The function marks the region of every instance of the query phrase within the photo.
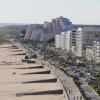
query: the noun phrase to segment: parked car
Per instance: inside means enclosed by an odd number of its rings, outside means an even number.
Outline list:
[[[98,83],[97,82],[95,78],[90,78],[85,81],[89,84],[89,85],[94,84]]]

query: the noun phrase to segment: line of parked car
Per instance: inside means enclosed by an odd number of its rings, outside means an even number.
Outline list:
[[[91,84],[95,84],[96,82],[95,74],[97,74],[95,72],[91,71],[87,68],[83,67],[77,68],[77,66],[68,66],[67,68],[66,66],[66,71],[67,71],[69,75],[76,77],[80,80],[82,84],[89,84],[90,85]]]

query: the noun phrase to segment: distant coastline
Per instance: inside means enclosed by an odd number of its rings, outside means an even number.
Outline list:
[[[12,26],[15,25],[13,26],[18,25],[28,25],[24,23],[0,23],[0,27]]]

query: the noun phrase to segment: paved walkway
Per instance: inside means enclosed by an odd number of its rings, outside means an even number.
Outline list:
[[[85,92],[86,96],[91,98],[91,100],[100,100],[100,96],[95,92],[96,91],[92,89],[91,86],[87,85],[82,85],[82,88]]]
[[[65,89],[65,91],[66,91],[68,95],[70,100],[84,100],[84,99],[81,94],[78,88],[74,82],[73,78],[72,78],[68,76],[62,71],[57,68],[54,67],[56,66],[51,65],[49,62],[45,61],[44,62],[46,66],[48,65],[53,72],[54,73],[55,73],[63,85]]]

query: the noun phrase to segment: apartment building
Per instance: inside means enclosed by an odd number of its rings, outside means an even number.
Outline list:
[[[66,33],[65,32],[61,32],[61,47],[63,50],[66,49]]]
[[[78,56],[85,56],[86,54],[86,47],[89,46],[93,46],[93,43],[96,38],[99,38],[100,40],[100,28],[92,27],[87,27],[83,28],[78,28],[76,32],[76,51],[77,49],[76,54]]]
[[[94,41],[93,47],[94,59],[97,63],[100,62],[100,40],[96,40],[98,41]]]
[[[58,48],[62,48],[64,50],[71,51],[76,54],[76,55],[81,57],[85,57],[89,60],[96,60],[96,62],[100,62],[100,28],[92,27],[86,27],[84,28],[78,28],[77,30],[65,32],[62,32],[61,35],[56,35],[55,38],[55,46]]]
[[[90,61],[94,60],[94,55],[93,46],[87,46],[86,49],[86,53],[85,57],[86,57],[88,61]]]
[[[33,29],[33,25],[31,24],[30,24],[27,29],[26,31],[25,38],[26,39],[30,39],[32,34]]]
[[[70,38],[71,36],[71,50],[72,52],[76,52],[76,30],[72,30],[74,31],[71,31]]]
[[[67,31],[69,32],[61,32],[61,35],[56,35],[55,38],[55,44],[56,48],[60,48],[64,50],[66,49],[68,51],[72,50],[71,49],[71,31]]]
[[[55,38],[55,44],[56,48],[61,48],[61,35],[56,35]]]
[[[67,51],[71,51],[71,44],[72,46],[71,39],[71,31],[69,31],[65,33],[66,37],[65,36],[66,39],[65,44],[65,48]]]

